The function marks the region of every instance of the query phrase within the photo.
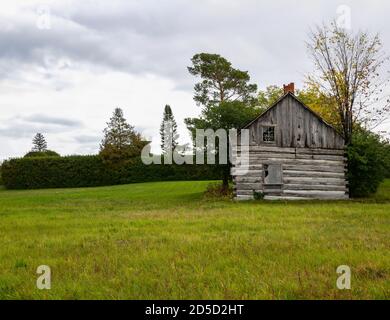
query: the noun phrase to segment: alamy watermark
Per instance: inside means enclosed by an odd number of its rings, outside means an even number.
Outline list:
[[[174,146],[174,138],[172,132],[171,123],[168,122],[164,124],[164,134],[163,157],[151,154],[151,145],[149,144],[144,147],[141,153],[142,162],[146,165],[157,164],[176,164],[180,165],[187,164],[226,164],[230,163],[234,164],[239,174],[243,175],[247,173],[249,168],[249,129],[241,129],[239,136],[236,129],[232,129],[228,130],[222,129],[215,130],[211,129],[196,129],[194,141],[195,142],[193,150],[188,150],[188,145],[182,146],[180,145]],[[215,161],[218,156],[218,162]]]
[[[347,290],[351,289],[351,270],[349,266],[345,265],[340,265],[336,270],[337,273],[341,275],[337,278],[336,285],[338,289],[343,290],[347,289]]]
[[[49,266],[45,265],[41,265],[37,268],[36,272],[39,276],[37,279],[36,284],[37,288],[41,290],[47,289],[51,289],[51,269]]]
[[[352,27],[352,17],[351,13],[352,11],[350,6],[343,4],[344,5],[339,5],[336,10],[337,17],[336,20],[336,24],[338,28],[343,29],[350,30]]]
[[[36,11],[37,16],[36,23],[36,27],[41,30],[47,30],[51,29],[51,11],[49,6],[45,5],[42,5],[38,7]]]

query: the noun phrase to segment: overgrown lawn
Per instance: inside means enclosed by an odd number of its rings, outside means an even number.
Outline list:
[[[293,202],[239,202],[207,199],[202,195],[209,182],[176,182],[150,183],[98,188],[19,191],[0,190],[0,299],[268,299],[390,299],[390,183],[388,179],[375,197],[359,201]],[[36,286],[36,270],[39,265],[49,265],[52,272],[52,290],[38,290]],[[336,286],[337,275],[336,268],[340,265],[349,265],[352,272],[352,290],[339,290]]]

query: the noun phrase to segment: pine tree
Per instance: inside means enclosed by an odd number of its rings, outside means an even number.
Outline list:
[[[37,152],[43,152],[47,151],[47,143],[42,133],[37,133],[33,139],[32,144],[33,142],[33,146],[32,151]]]
[[[113,115],[110,120],[107,124],[107,128],[104,129],[104,137],[101,144],[101,150],[110,145],[111,146],[119,150],[123,149],[130,145],[132,141],[133,136],[135,135],[134,127],[128,124],[124,117],[123,112],[121,108],[115,108]]]
[[[134,127],[127,123],[126,119],[125,119],[121,108],[115,108],[112,116],[107,124],[107,128],[104,129],[104,137],[100,146],[100,154],[104,160],[113,163],[122,161],[136,155],[139,155],[143,147],[147,143],[142,140],[141,135],[135,131]]]
[[[164,109],[163,118],[160,128],[161,144],[161,148],[164,153],[168,151],[169,149],[174,150],[178,144],[177,140],[179,136],[177,133],[177,124],[175,120],[170,106],[166,105]]]

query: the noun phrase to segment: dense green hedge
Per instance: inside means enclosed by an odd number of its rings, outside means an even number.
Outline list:
[[[390,149],[388,141],[383,141],[380,136],[371,132],[360,128],[356,128],[352,138],[352,143],[348,148],[348,173],[349,189],[351,197],[366,197],[376,192],[381,182],[389,175],[390,167]]]
[[[163,181],[194,180],[215,180],[219,179],[220,174],[215,167],[204,165],[144,165],[140,158],[135,158],[125,165],[115,168],[110,167],[103,163],[99,156],[69,156],[64,157],[27,158],[13,159],[4,162],[1,169],[3,182],[6,187],[10,189],[66,188],[69,187],[88,187],[142,182]]]

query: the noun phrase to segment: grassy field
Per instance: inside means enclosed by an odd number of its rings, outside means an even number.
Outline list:
[[[203,195],[207,182],[180,182],[150,183],[98,188],[19,191],[0,190],[0,299],[269,299],[390,299],[390,183],[388,179],[375,197],[360,201],[295,202],[255,202],[237,203],[227,200],[206,200]],[[52,273],[52,290],[38,290],[36,286],[36,270],[39,265],[50,265]],[[352,290],[337,290],[336,285],[338,265],[349,265],[352,271]]]

